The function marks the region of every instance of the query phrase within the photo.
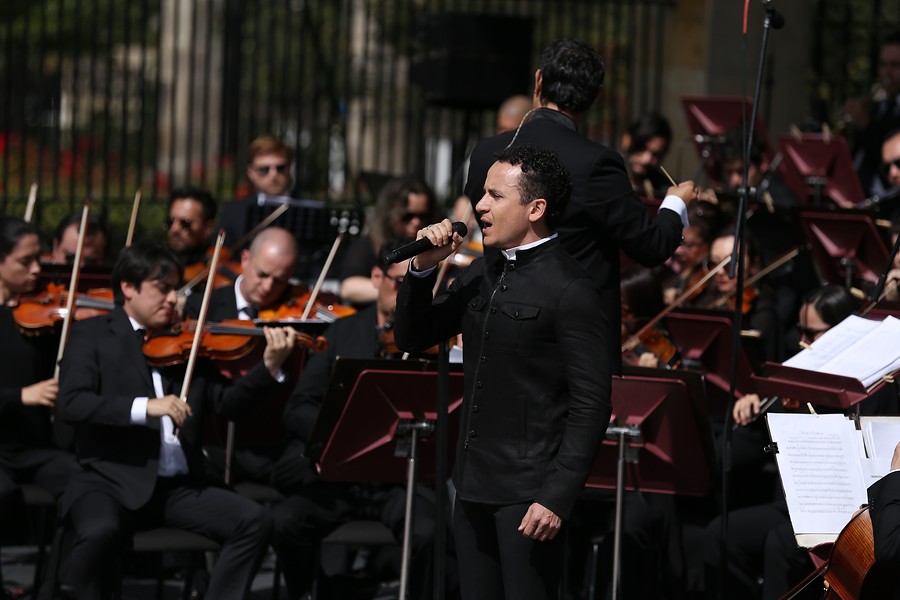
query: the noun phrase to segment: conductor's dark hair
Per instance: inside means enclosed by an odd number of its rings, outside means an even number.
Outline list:
[[[829,284],[811,291],[804,299],[803,304],[809,304],[813,306],[823,321],[831,327],[836,325],[855,312],[857,308],[857,302],[847,289],[839,285]]]
[[[0,217],[0,261],[5,260],[8,255],[13,251],[21,239],[27,235],[38,235],[37,229],[30,223],[18,217]]]
[[[169,197],[167,207],[167,214],[176,200],[189,199],[195,200],[201,204],[202,210],[202,216],[205,223],[216,218],[217,210],[217,204],[211,193],[203,189],[191,186],[187,186],[171,190]]]
[[[176,254],[166,246],[157,242],[143,241],[123,249],[120,253],[112,272],[112,283],[114,294],[114,300],[117,305],[124,305],[124,296],[121,290],[121,282],[128,282],[140,290],[142,284],[147,281],[162,281],[168,278],[173,273],[177,274],[179,283],[183,276],[183,266]]]
[[[545,222],[553,230],[562,218],[569,200],[571,189],[570,175],[555,152],[535,145],[524,144],[509,147],[495,154],[496,161],[520,167],[521,171],[518,187],[523,205],[539,198],[547,200],[547,208],[545,214]]]
[[[586,43],[573,39],[563,39],[551,43],[543,50],[540,67],[541,73],[541,86],[540,99],[542,104],[555,103],[561,110],[578,114],[586,112],[591,106],[597,97],[603,81],[605,72],[602,60],[596,49]]]

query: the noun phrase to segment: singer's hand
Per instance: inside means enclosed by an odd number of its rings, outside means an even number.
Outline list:
[[[435,266],[456,250],[463,241],[463,237],[452,231],[452,223],[449,218],[421,229],[417,233],[417,239],[427,238],[434,247],[413,257],[413,267],[419,271],[427,270]]]

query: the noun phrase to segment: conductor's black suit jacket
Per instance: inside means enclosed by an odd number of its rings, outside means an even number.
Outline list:
[[[555,151],[569,172],[572,185],[571,198],[563,219],[556,229],[563,247],[592,275],[599,289],[610,325],[609,350],[616,366],[620,360],[620,268],[619,249],[644,266],[657,266],[670,257],[681,241],[683,226],[679,215],[671,210],[660,210],[655,219],[650,220],[647,210],[631,187],[623,161],[618,153],[579,134],[574,121],[559,111],[539,108],[520,130],[514,144],[533,144]],[[475,206],[483,195],[487,172],[495,160],[493,155],[509,145],[515,133],[511,131],[489,138],[478,143],[472,153],[465,192]]]
[[[501,505],[537,502],[567,520],[586,479],[610,418],[610,378],[606,353],[607,318],[600,307],[596,289],[588,274],[563,250],[556,239],[535,247],[517,252],[515,262],[508,262],[498,253],[478,259],[451,284],[448,294],[431,301],[436,273],[422,279],[408,274],[398,294],[394,339],[401,350],[420,351],[463,332],[465,393],[453,480],[461,500]]]
[[[99,489],[109,494],[129,510],[139,509],[150,499],[156,485],[160,450],[160,418],[148,418],[147,425],[131,425],[131,407],[136,397],[155,397],[150,370],[127,315],[121,308],[116,308],[110,314],[75,323],[61,366],[58,416],[75,426],[76,455],[83,468],[63,497],[63,511],[68,510],[72,502],[85,493]],[[234,384],[222,376],[211,362],[201,359],[197,363],[187,400],[193,412],[178,435],[188,463],[190,476],[200,482],[204,473],[201,450],[204,416],[208,410],[234,418],[254,400],[264,401],[267,393],[275,389],[278,385],[261,363]],[[160,369],[165,394],[180,394],[185,369],[183,365]]]

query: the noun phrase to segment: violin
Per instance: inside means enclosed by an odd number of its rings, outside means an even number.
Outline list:
[[[752,308],[755,301],[759,294],[759,293],[754,287],[745,287],[742,294],[742,314],[747,315]],[[727,299],[725,305],[729,311],[734,311],[736,303],[736,294]]]
[[[237,277],[242,274],[242,267],[240,261],[232,261],[229,257],[229,253],[227,249],[223,249],[220,259],[220,264],[213,277],[211,285],[215,288],[222,287],[226,287],[233,284]],[[185,265],[184,270],[184,280],[189,282],[199,278],[205,278],[208,272],[212,249],[209,249],[204,259]]]
[[[824,577],[825,599],[878,598],[890,598],[897,585],[897,570],[875,562],[874,551],[874,536],[872,522],[868,506],[854,515],[835,540]]]
[[[249,354],[253,349],[260,338],[265,336],[264,330],[249,321],[236,319],[205,324],[200,341],[199,353],[214,360],[221,361],[237,360]],[[196,321],[187,321],[178,323],[165,330],[153,332],[144,343],[143,351],[148,363],[155,367],[167,367],[184,362],[190,354],[193,345],[196,328]],[[316,352],[327,350],[327,339],[323,336],[314,336],[298,331],[296,344]]]
[[[630,349],[624,349],[622,354],[624,363],[637,366],[641,354],[649,353],[655,356],[659,362],[661,367],[669,369],[676,369],[680,367],[682,358],[678,349],[663,330],[655,326],[640,329],[637,341]],[[623,327],[625,322],[623,319]]]
[[[68,291],[64,286],[50,283],[44,293],[20,300],[13,310],[13,317],[22,332],[27,335],[37,335],[54,331],[67,314]],[[106,314],[114,308],[113,291],[108,288],[100,288],[81,293],[77,293],[75,297],[73,318],[82,319]]]
[[[291,298],[281,305],[273,309],[260,310],[258,316],[260,321],[286,321],[302,319],[307,305],[311,296],[311,292],[306,292],[305,294]],[[333,294],[319,294],[320,299],[329,296],[324,302],[316,300],[314,307],[316,319],[330,323],[338,319],[354,314],[356,310],[352,307],[336,304]]]

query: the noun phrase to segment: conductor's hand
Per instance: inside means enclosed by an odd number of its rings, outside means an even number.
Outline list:
[[[748,394],[735,402],[733,409],[733,416],[734,422],[741,426],[745,426],[752,422],[754,418],[759,415],[760,407],[760,397],[755,394]]]
[[[677,184],[677,186],[668,187],[666,195],[674,195],[679,197],[687,204],[697,199],[698,195],[698,191],[693,181],[688,181]]]
[[[535,502],[528,509],[518,529],[525,537],[539,541],[553,540],[560,530],[562,521],[559,516],[554,513],[540,504]]]
[[[48,379],[23,388],[21,392],[21,398],[23,405],[30,406],[36,405],[41,406],[54,407],[58,392],[58,380],[54,379]]]
[[[192,413],[190,406],[186,402],[182,402],[177,396],[171,394],[163,397],[149,400],[147,404],[147,417],[162,417],[167,415],[171,417],[178,428],[182,427],[185,421]]]
[[[291,327],[281,327],[275,328],[263,327],[266,340],[266,346],[263,357],[264,364],[267,369],[273,378],[277,378],[283,364],[291,354],[296,343],[297,339],[297,333],[295,329]]]
[[[414,257],[413,264],[415,269],[421,271],[430,269],[446,258],[459,247],[463,240],[462,236],[452,231],[452,223],[448,218],[438,223],[430,225],[418,231],[416,239],[427,238],[434,247]]]

